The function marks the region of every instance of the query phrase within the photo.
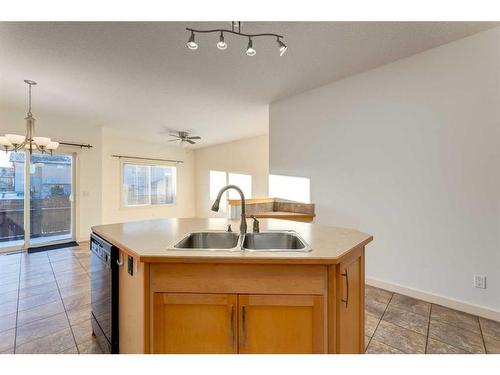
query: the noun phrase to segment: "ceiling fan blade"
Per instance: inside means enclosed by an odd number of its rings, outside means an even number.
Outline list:
[[[201,139],[201,137],[199,136],[188,136],[187,139]]]
[[[197,143],[189,139],[186,139],[186,143],[187,142],[191,144],[195,144]]]
[[[166,141],[168,142],[176,142],[180,140],[181,139],[173,139],[171,140]]]

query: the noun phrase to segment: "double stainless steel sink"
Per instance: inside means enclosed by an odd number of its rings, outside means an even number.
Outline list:
[[[268,231],[256,233],[249,233],[242,235],[233,232],[213,231],[208,231],[204,232],[196,232],[190,233],[169,248],[169,250],[226,251],[250,251],[273,252],[308,252],[312,250],[310,246],[303,240],[297,232],[293,231]]]

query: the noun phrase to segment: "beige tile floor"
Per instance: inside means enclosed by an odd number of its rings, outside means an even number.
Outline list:
[[[0,353],[102,353],[91,334],[90,317],[90,281],[89,274],[90,256],[87,242],[79,246],[31,254],[0,255]],[[500,353],[500,323],[488,320],[384,290],[366,286],[365,331],[366,353]]]

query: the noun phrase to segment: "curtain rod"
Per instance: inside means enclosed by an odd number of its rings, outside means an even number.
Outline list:
[[[178,160],[166,159],[152,158],[142,157],[138,157],[123,155],[111,155],[112,157],[121,158],[131,159],[142,160],[158,161],[171,162],[178,163],[182,163],[185,161]]]
[[[89,148],[89,149],[93,147],[92,145],[88,144],[71,143],[67,142],[59,142],[60,145],[75,147],[85,148]]]

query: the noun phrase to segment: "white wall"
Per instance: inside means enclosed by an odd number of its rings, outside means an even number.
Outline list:
[[[374,235],[374,242],[367,247],[366,272],[369,277],[500,311],[500,28],[496,28],[340,81],[273,103],[270,107],[270,173],[311,177],[312,201],[316,204],[317,222],[356,228]],[[488,288],[484,290],[472,288],[473,274],[488,275]]]
[[[210,209],[211,204],[210,199],[209,170],[215,170],[252,175],[252,197],[267,197],[268,189],[269,142],[269,135],[265,135],[199,149],[195,150],[196,200],[196,216],[200,217],[217,216]]]
[[[39,136],[47,136],[59,141],[79,143],[89,143],[93,145],[93,149],[83,149],[68,147],[60,147],[59,152],[76,152],[76,167],[77,183],[75,189],[76,229],[76,239],[88,239],[91,226],[101,222],[101,134],[98,126],[72,118],[65,118],[48,113],[35,112],[34,115],[37,120],[36,131]],[[25,134],[25,124],[24,120],[25,114],[25,109],[0,108],[0,134],[10,133]]]
[[[103,183],[102,196],[102,224],[140,220],[162,217],[191,217],[195,215],[194,188],[194,151],[174,146],[167,146],[163,143],[152,143],[138,142],[131,133],[108,128],[102,128],[102,179]],[[114,155],[126,155],[131,156],[178,160],[185,161],[181,164],[169,163],[177,168],[177,176],[176,203],[172,205],[162,205],[156,206],[123,208],[120,201],[121,197],[121,184],[120,159],[111,156]]]

